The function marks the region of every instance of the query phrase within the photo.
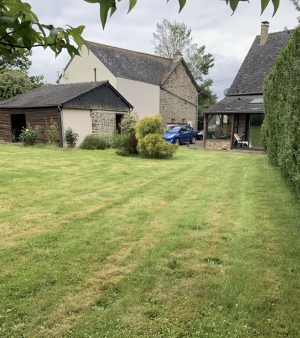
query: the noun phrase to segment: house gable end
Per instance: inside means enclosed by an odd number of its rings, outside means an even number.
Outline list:
[[[64,70],[63,75],[60,76],[59,83],[62,84],[88,82],[94,81],[95,77],[94,69],[96,68],[96,79],[98,82],[103,81],[108,81],[115,87],[117,87],[117,81],[114,75],[100,59],[96,56],[92,50],[88,50],[84,45],[81,52],[81,56],[72,57]]]

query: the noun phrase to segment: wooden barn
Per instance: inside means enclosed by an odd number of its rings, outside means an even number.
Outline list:
[[[47,143],[47,137],[46,133],[51,119],[58,124],[60,133],[59,145],[64,147],[64,133],[68,128],[72,128],[79,135],[78,146],[82,142],[85,136],[91,134],[112,133],[119,130],[119,125],[124,115],[129,114],[134,107],[107,81],[106,82],[66,84],[60,85],[45,85],[25,93],[0,102],[0,140],[7,142],[18,142],[18,136],[23,128],[29,124],[33,127],[38,124],[42,129],[41,134],[36,142],[39,143]]]

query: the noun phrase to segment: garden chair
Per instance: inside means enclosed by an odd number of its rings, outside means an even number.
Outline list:
[[[248,148],[249,143],[248,145],[248,141],[246,141],[241,138],[240,138],[238,134],[234,134],[235,139],[237,143],[238,146],[239,144],[242,148],[245,144]]]

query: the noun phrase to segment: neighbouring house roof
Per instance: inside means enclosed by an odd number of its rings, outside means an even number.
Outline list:
[[[101,82],[92,83],[75,83],[67,84],[45,85],[42,86],[22,94],[16,96],[4,101],[0,102],[0,108],[25,108],[44,107],[59,106],[70,103],[74,99],[82,97],[85,95],[90,93],[96,89],[103,87],[108,87],[117,94],[119,98],[123,100],[130,108],[133,108],[131,104],[112,86],[106,81]]]
[[[283,32],[269,33],[267,42],[263,45],[260,45],[260,36],[258,35],[255,39],[229,90],[228,89],[227,95],[233,95],[259,93],[263,93],[263,88],[264,80],[274,66],[276,58],[278,57],[281,51],[287,44],[290,38],[290,33],[286,31],[281,31]]]
[[[203,112],[206,114],[219,114],[234,113],[232,112],[239,113],[263,113],[263,105],[261,101],[263,95],[243,95],[239,96],[228,96]],[[260,103],[251,103],[256,99],[260,99],[256,101]]]
[[[202,112],[204,114],[217,114],[234,113],[263,113],[264,110],[262,100],[264,79],[270,72],[274,66],[276,58],[278,57],[281,51],[287,44],[290,38],[290,34],[287,30],[282,32],[273,33],[269,33],[267,41],[264,45],[260,45],[260,35],[256,36],[254,41],[231,86],[227,92],[226,97],[211,107]],[[257,103],[251,103],[254,99],[259,99]]]

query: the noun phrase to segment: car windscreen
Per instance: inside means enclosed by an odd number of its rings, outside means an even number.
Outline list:
[[[180,131],[182,127],[176,127],[172,128],[172,129],[167,132],[169,133],[176,133]]]

